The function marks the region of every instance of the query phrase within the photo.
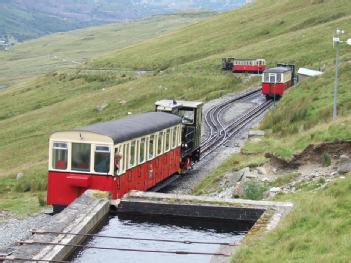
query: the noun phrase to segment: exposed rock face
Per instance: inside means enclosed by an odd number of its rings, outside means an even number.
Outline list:
[[[351,160],[349,156],[345,155],[341,155],[338,167],[338,173],[341,174],[345,174],[351,172]]]

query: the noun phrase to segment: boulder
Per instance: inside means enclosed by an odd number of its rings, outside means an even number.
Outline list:
[[[258,174],[266,176],[264,175],[267,175],[267,173],[266,169],[263,167],[257,167],[256,169],[258,173]]]
[[[96,110],[97,112],[101,112],[105,110],[109,105],[110,104],[104,104],[96,106]]]
[[[277,194],[283,192],[283,190],[279,187],[272,187],[268,192],[268,197],[273,197]]]
[[[236,198],[240,198],[242,195],[243,197],[244,191],[245,182],[241,181],[239,182],[237,182],[236,186],[234,188],[233,193],[233,197]]]
[[[250,130],[248,134],[249,139],[250,138],[255,137],[261,137],[265,135],[265,132],[261,130]]]
[[[17,173],[16,178],[16,180],[18,180],[24,176],[25,175],[21,172],[19,173]]]
[[[340,158],[338,168],[338,172],[339,174],[343,174],[350,173],[351,171],[351,159],[346,155],[341,155]]]

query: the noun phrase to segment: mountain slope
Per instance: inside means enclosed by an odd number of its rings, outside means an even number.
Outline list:
[[[56,69],[71,67],[76,67],[92,58],[111,51],[120,49],[157,36],[171,32],[180,27],[195,23],[204,19],[214,14],[209,12],[189,12],[171,15],[157,16],[150,18],[122,23],[116,23],[72,31],[70,32],[53,34],[37,39],[18,44],[6,51],[0,51],[0,70],[2,74],[0,76],[0,89],[7,86],[16,81],[31,78],[39,74],[43,74]]]
[[[18,40],[22,40],[34,38],[47,34],[55,32],[62,32],[84,27],[117,21],[124,21],[133,19],[144,18],[149,16],[175,12],[181,9],[200,8],[211,10],[223,10],[238,7],[246,1],[241,0],[231,1],[221,0],[211,1],[207,0],[187,1],[173,1],[169,0],[159,1],[133,0],[121,0],[117,1],[111,0],[90,0],[86,1],[74,0],[63,0],[59,1],[55,0],[12,0],[0,0],[0,39],[7,35],[13,36]]]
[[[325,127],[320,124],[331,119],[328,114],[332,100],[332,81],[335,51],[331,45],[331,36],[338,26],[351,33],[351,2],[344,0],[305,1],[301,0],[262,0],[231,12],[226,13],[168,34],[103,56],[83,66],[138,68],[143,67],[156,70],[149,76],[131,72],[97,72],[62,70],[25,83],[20,84],[0,93],[0,143],[1,175],[9,175],[22,171],[31,174],[35,169],[37,176],[46,177],[47,137],[54,131],[68,129],[104,120],[108,120],[136,112],[152,110],[154,101],[161,98],[208,100],[222,95],[227,92],[240,90],[255,82],[245,83],[229,73],[223,73],[220,69],[220,59],[227,56],[242,57],[265,57],[270,65],[280,62],[292,62],[299,66],[316,67],[326,64],[326,74],[315,80],[308,80],[287,94],[273,113],[278,115],[280,109],[285,112],[298,112],[301,105],[309,110],[311,114],[297,114],[299,134],[309,134],[318,128],[318,136],[302,138],[315,138],[323,140],[329,134],[340,134],[340,129],[345,129],[350,126],[351,100],[351,93],[348,76],[350,56],[346,46],[341,51],[343,64],[341,74],[340,91],[342,98],[340,113],[344,116],[346,125],[339,123]],[[281,134],[277,133],[273,139],[273,146],[279,146],[293,136],[289,133]],[[98,112],[95,107],[104,104],[109,105],[104,112]],[[302,147],[306,142],[297,137],[293,144]],[[305,126],[304,125],[312,115],[314,121]],[[298,104],[283,104],[290,99]],[[338,132],[333,132],[336,126]]]

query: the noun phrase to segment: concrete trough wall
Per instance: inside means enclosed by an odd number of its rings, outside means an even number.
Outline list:
[[[232,220],[233,224],[242,222],[250,225],[250,230],[242,242],[248,239],[254,238],[275,228],[283,217],[292,209],[294,204],[287,202],[258,201],[238,199],[223,199],[200,196],[179,195],[132,191],[121,200],[117,209],[118,213],[122,214],[129,214],[149,216],[162,216],[160,215],[183,217],[220,220]],[[210,263],[229,263],[231,259],[230,257],[212,256]],[[217,253],[234,254],[236,249],[231,246],[222,245],[219,249]]]
[[[264,209],[258,209],[254,208],[248,209],[247,208],[223,206],[219,205],[201,204],[183,204],[163,203],[131,200],[127,199],[122,200],[118,208],[118,213],[125,213],[141,215],[154,215],[171,216],[186,217],[208,219],[235,220],[255,223],[265,211]]]

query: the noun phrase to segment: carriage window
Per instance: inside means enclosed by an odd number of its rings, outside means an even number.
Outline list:
[[[159,132],[157,144],[157,153],[158,155],[162,154],[162,146],[163,136],[164,132]]]
[[[95,153],[95,161],[94,166],[95,172],[102,173],[108,173],[110,169],[110,148],[105,146],[96,146]]]
[[[276,83],[276,74],[270,74],[269,77],[269,82],[272,83]]]
[[[130,150],[130,166],[129,166],[130,168],[135,166],[136,164],[135,156],[136,150],[136,141],[132,141],[131,143]]]
[[[52,165],[53,169],[64,170],[68,169],[67,168],[68,152],[68,148],[66,143],[55,143],[53,144],[52,161]]]
[[[124,160],[127,158],[124,158],[124,145],[121,145],[117,148],[115,148],[114,163],[114,173],[115,175],[119,175],[123,173],[125,168],[124,164]],[[118,155],[119,160],[116,167],[116,155]]]
[[[165,152],[170,150],[170,133],[171,135],[170,129],[167,129],[165,132],[165,137],[164,150]]]
[[[146,143],[146,139],[144,138],[143,137],[140,141],[140,146],[139,159],[139,163],[143,163],[145,160],[145,153]]]
[[[126,170],[126,169],[130,168],[129,165],[129,144],[125,144],[124,147],[124,170]]]
[[[279,83],[281,82],[281,78],[282,74],[276,74],[277,76],[277,81],[276,79],[277,83]]]
[[[155,135],[151,135],[149,139],[149,145],[148,160],[152,159],[152,157],[153,159],[155,154],[154,151]]]
[[[193,124],[194,122],[194,110],[181,110],[180,109],[179,114],[182,118],[182,122],[185,124]]]
[[[172,144],[172,148],[175,148],[177,145],[177,127],[174,127],[173,130]]]
[[[264,73],[264,82],[267,83],[269,82],[269,73]]]
[[[76,143],[72,143],[72,160],[71,167],[72,165],[72,170],[81,171],[90,171],[90,160],[91,146],[90,144]]]

